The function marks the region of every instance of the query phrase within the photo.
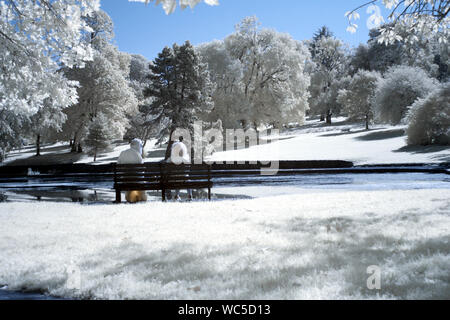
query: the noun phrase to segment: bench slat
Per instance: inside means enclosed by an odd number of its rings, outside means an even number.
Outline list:
[[[211,167],[208,165],[185,165],[163,164],[144,164],[140,165],[114,165],[114,188],[116,191],[116,202],[120,202],[121,198],[120,191],[131,191],[136,190],[140,191],[149,190],[162,190],[162,196],[164,202],[165,200],[165,190],[193,189],[208,188],[208,199],[211,200],[211,189],[213,185],[211,178]]]

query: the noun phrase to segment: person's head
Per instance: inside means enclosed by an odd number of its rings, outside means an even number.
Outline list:
[[[143,145],[141,140],[139,139],[133,139],[130,144],[130,148],[134,150],[140,154],[142,154],[142,147]]]
[[[183,136],[180,136],[179,138],[179,142],[183,142],[184,139]]]

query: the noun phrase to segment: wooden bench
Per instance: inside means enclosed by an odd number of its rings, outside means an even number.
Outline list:
[[[177,165],[165,163],[158,163],[154,164],[135,164],[127,165],[115,164],[114,169],[114,188],[116,192],[116,203],[121,203],[121,191],[157,191],[161,190],[162,194],[162,201],[166,201],[166,190],[197,189],[208,189],[208,199],[211,200],[211,189],[213,185],[211,178],[211,167],[205,164],[199,165]]]

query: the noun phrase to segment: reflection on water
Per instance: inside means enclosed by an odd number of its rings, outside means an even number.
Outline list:
[[[52,297],[38,293],[25,293],[13,291],[4,290],[0,289],[0,300],[4,300],[2,301],[9,300],[63,300],[53,297]]]
[[[6,199],[4,201],[12,202],[10,201],[28,202],[32,201],[43,202],[51,201],[52,202],[69,202],[90,203],[88,202],[97,203],[106,203],[114,201],[113,192],[107,190],[62,189],[51,187],[52,188],[40,187],[30,189],[20,189],[16,188],[12,189],[7,189],[7,191],[2,191],[5,195]]]
[[[12,201],[17,202],[68,202],[92,204],[108,204],[115,201],[115,194],[114,190],[104,189],[69,189],[61,190],[57,188],[38,187],[31,189],[9,189],[0,193],[0,202]],[[215,192],[213,195],[214,200],[239,199],[248,199],[253,198],[245,195],[221,194]],[[194,201],[208,200],[208,195],[206,190],[192,190]],[[161,192],[155,191],[147,191],[148,201],[161,201]],[[188,199],[187,193],[185,190],[181,190],[180,195],[182,201],[187,201]]]

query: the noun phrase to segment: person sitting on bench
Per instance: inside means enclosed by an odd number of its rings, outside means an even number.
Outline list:
[[[182,136],[180,136],[178,140],[172,144],[170,158],[169,157],[169,162],[170,162],[177,165],[184,164],[190,164],[191,160],[187,147],[183,141],[184,140]],[[175,189],[175,200],[180,200],[179,192],[178,188],[176,191]],[[191,189],[187,189],[188,197],[189,200],[193,199],[192,198],[192,191]],[[171,198],[170,189],[168,192],[168,198],[170,199]]]
[[[143,164],[144,162],[142,156],[142,152],[143,146],[141,140],[137,139],[133,139],[130,144],[130,148],[122,152],[119,157],[117,163],[120,164]],[[126,191],[126,200],[130,203],[143,202],[147,201],[147,195],[145,191]]]

